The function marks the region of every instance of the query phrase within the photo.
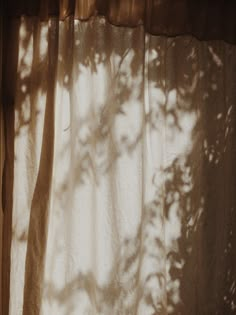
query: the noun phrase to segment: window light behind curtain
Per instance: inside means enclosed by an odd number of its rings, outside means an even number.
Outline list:
[[[236,313],[236,254],[235,175],[236,45],[236,25],[233,16],[234,2],[210,1],[81,1],[11,1],[4,8],[7,18],[3,20],[3,37],[1,41],[2,71],[1,144],[2,209],[1,214],[1,307],[2,315],[162,315],[166,314],[197,315],[228,315]]]

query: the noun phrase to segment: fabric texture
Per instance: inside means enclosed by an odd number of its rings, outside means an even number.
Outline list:
[[[236,314],[236,261],[235,178],[236,47],[221,41],[201,41],[189,36],[170,38],[148,34],[142,25],[132,29],[113,26],[103,17],[95,17],[86,22],[76,20],[71,16],[60,22],[56,16],[44,22],[34,16],[11,20],[6,44],[7,54],[3,67],[3,93],[6,148],[3,181],[3,244],[2,315],[127,315],[180,314],[185,315]]]
[[[152,34],[172,36],[181,35],[192,35],[200,39],[210,40],[213,39],[219,39],[227,41],[231,43],[236,43],[236,21],[235,17],[236,7],[236,2],[233,0],[221,1],[223,0],[213,0],[209,1],[203,0],[142,0],[36,0],[32,1],[28,0],[8,0],[6,3],[6,15],[15,17],[24,15],[39,16],[44,20],[51,16],[59,16],[61,20],[71,15],[77,19],[86,20],[93,16],[101,15],[106,17],[108,21],[116,25],[136,26],[144,23],[144,29]]]

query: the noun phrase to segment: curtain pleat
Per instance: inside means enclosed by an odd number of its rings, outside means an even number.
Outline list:
[[[1,284],[2,290],[2,301],[1,308],[2,314],[7,314],[10,295],[9,296],[10,288],[10,256],[12,220],[13,196],[14,168],[14,137],[15,133],[14,126],[14,115],[15,97],[16,89],[17,71],[19,36],[18,31],[20,22],[15,20],[11,24],[8,30],[8,34],[3,33],[2,43],[3,47],[2,72],[2,110],[3,118],[2,122],[5,123],[1,127],[4,131],[4,142],[0,148],[5,150],[3,168],[1,197],[3,212],[2,243],[2,280]]]
[[[72,15],[63,21],[55,17],[43,22],[38,16],[11,20],[7,43],[9,48],[3,66],[3,102],[6,144],[3,183],[3,246],[2,313],[12,315],[136,314],[140,315],[163,314],[234,314],[236,308],[235,199],[235,166],[236,47],[221,41],[200,41],[190,36],[171,38],[147,34],[143,26],[131,28],[113,26],[102,16],[85,21],[75,20]],[[93,3],[74,3],[84,10],[92,9]],[[136,2],[130,1],[130,13]]]
[[[27,270],[24,281],[24,295],[23,314],[39,314],[44,284],[43,280],[44,276],[45,253],[47,244],[48,224],[48,220],[51,197],[51,186],[53,171],[54,134],[54,119],[55,93],[57,73],[58,38],[57,21],[51,20],[49,24],[48,33],[47,71],[46,75],[47,85],[47,93],[45,101],[44,123],[41,127],[43,128],[40,158],[36,180],[31,202],[28,229],[28,239],[25,265]],[[37,67],[40,65],[34,66],[34,62],[38,62],[39,55],[38,48],[39,50],[38,41],[41,39],[41,34],[37,34],[39,40],[36,39],[33,29],[32,48],[33,52],[30,54],[33,58],[31,72],[37,76]],[[32,170],[34,174],[33,168],[37,165],[35,158],[34,160],[36,135],[34,134],[36,130],[32,130],[26,143],[28,152],[33,155],[30,159]],[[35,128],[37,117],[37,111],[34,110],[34,105],[37,105],[36,101],[33,99],[28,102],[28,109],[32,124],[32,129]],[[31,81],[29,88],[32,89],[39,87],[38,76]],[[28,183],[32,186],[32,175],[29,169],[28,176]],[[35,292],[32,288],[32,283],[35,284]],[[37,265],[34,264],[37,256]],[[34,96],[30,90],[30,96]],[[32,191],[30,186],[27,190]],[[36,50],[34,55],[34,49]]]

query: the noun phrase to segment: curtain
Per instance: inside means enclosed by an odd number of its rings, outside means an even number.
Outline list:
[[[236,267],[235,170],[236,46],[220,40],[200,41],[191,36],[166,37],[147,34],[143,25],[133,28],[112,26],[104,17],[94,17],[86,21],[75,20],[72,15],[62,20],[54,16],[44,22],[37,17],[23,17],[11,20],[8,29],[3,68],[3,107],[5,152],[3,176],[3,212],[2,315],[93,315],[214,314],[236,314]]]

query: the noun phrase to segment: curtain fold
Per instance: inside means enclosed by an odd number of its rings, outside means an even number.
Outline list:
[[[1,308],[2,314],[8,313],[9,296],[10,288],[9,289],[10,281],[10,249],[11,245],[12,223],[13,195],[14,169],[14,140],[15,134],[14,125],[15,119],[14,115],[15,95],[17,73],[18,53],[19,35],[17,31],[19,28],[19,21],[13,21],[9,26],[7,35],[3,30],[2,43],[2,80],[1,85],[2,93],[2,97],[1,101],[2,119],[1,129],[4,133],[4,138],[1,144],[1,150],[4,150],[4,160],[1,160],[2,165],[2,182],[1,199],[3,212],[2,213],[2,262],[2,267],[1,271],[2,279],[1,283],[2,293]]]
[[[32,1],[26,0],[10,0],[6,2],[6,15],[14,17],[24,15],[39,16],[44,20],[51,16],[59,16],[62,20],[71,15],[80,20],[88,20],[91,16],[104,15],[112,24],[133,27],[144,23],[145,30],[152,34],[159,35],[175,36],[180,35],[192,35],[200,39],[206,40],[219,39],[236,44],[236,23],[235,19],[236,3],[234,0],[223,1],[221,0],[208,1],[202,0],[198,1],[192,0],[161,0],[157,1],[153,0],[60,0],[36,0]]]
[[[25,17],[11,19],[3,68],[3,104],[6,146],[3,182],[3,244],[2,315],[77,315],[90,314],[113,315],[190,314],[234,314],[236,309],[236,266],[235,173],[236,47],[219,40],[200,41],[190,36],[172,38],[150,35],[141,24],[135,28],[117,27],[110,24],[105,17],[95,17],[87,21],[75,20],[73,16],[61,20],[57,16],[43,22],[39,17]],[[74,3],[82,10],[92,10],[93,3]],[[130,3],[131,13],[136,1]]]

